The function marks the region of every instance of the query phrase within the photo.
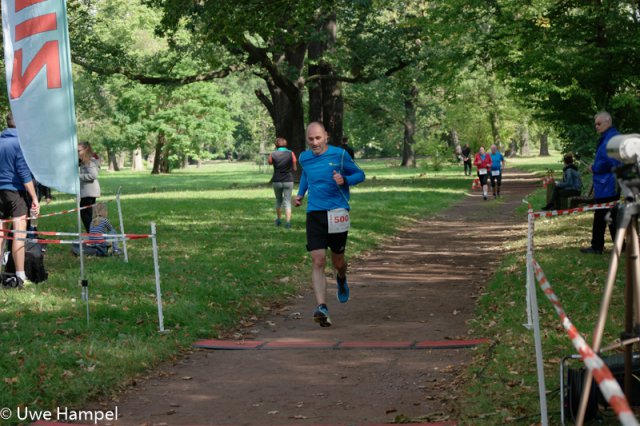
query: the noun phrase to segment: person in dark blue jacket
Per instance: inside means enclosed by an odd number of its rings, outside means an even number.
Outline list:
[[[298,193],[295,200],[296,207],[300,206],[305,195],[308,191],[306,226],[307,247],[312,259],[312,282],[318,305],[314,313],[314,321],[325,327],[331,326],[331,322],[326,302],[326,280],[325,276],[326,248],[331,249],[332,263],[336,270],[337,296],[339,302],[344,303],[349,300],[349,289],[346,276],[347,264],[344,255],[350,223],[349,211],[350,187],[365,181],[365,174],[356,164],[351,157],[344,149],[328,145],[328,135],[322,123],[312,122],[307,129],[306,136],[309,149],[300,154],[299,162],[302,168],[302,173]]]
[[[619,200],[620,194],[618,189],[615,174],[611,171],[615,167],[620,167],[622,163],[609,157],[606,150],[607,143],[614,136],[620,134],[613,126],[611,115],[607,112],[603,111],[595,115],[595,129],[600,135],[593,164],[588,169],[593,175],[593,187],[595,203],[605,203]],[[591,246],[586,248],[581,248],[581,253],[603,254],[606,226],[606,214],[611,210],[605,209],[600,209],[594,211]],[[613,240],[615,240],[616,225],[615,222],[615,211],[612,211],[612,221],[609,225],[609,229]]]

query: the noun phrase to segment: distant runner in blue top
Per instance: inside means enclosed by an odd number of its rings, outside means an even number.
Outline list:
[[[492,162],[491,171],[490,177],[492,190],[494,199],[500,196],[501,183],[502,179],[502,172],[504,168],[505,164],[505,160],[503,154],[499,152],[495,144],[491,146],[491,154],[490,154]],[[497,192],[496,189],[496,181],[497,183]]]
[[[326,248],[331,249],[332,263],[337,272],[336,276],[338,300],[343,304],[349,300],[349,289],[346,276],[347,266],[344,255],[350,223],[349,214],[349,187],[365,181],[365,174],[355,163],[347,152],[340,148],[328,145],[328,135],[323,125],[318,122],[311,122],[306,133],[309,150],[300,154],[299,163],[303,169],[298,194],[295,200],[295,207],[300,206],[305,195],[308,191],[306,228],[307,248],[312,258],[312,281],[318,306],[314,313],[314,320],[323,327],[331,326],[326,300],[326,280],[325,276]]]

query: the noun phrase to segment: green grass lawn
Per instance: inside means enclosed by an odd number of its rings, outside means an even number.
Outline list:
[[[88,400],[107,396],[162,361],[177,357],[197,339],[231,335],[241,320],[265,313],[273,305],[309,288],[310,264],[305,250],[304,209],[294,209],[293,230],[274,228],[273,194],[266,175],[253,164],[221,163],[199,169],[191,168],[165,176],[127,172],[109,173],[104,171],[100,177],[104,200],[111,198],[121,185],[126,233],[148,233],[151,220],[157,222],[165,325],[170,331],[165,334],[158,333],[152,254],[150,240],[131,241],[128,246],[130,262],[126,264],[119,258],[90,258],[85,261],[89,281],[91,322],[87,324],[79,284],[79,261],[70,252],[70,246],[48,245],[46,263],[50,276],[47,282],[25,291],[0,291],[0,407],[26,406],[33,410],[65,406],[80,408]],[[451,205],[470,189],[471,181],[458,166],[448,166],[440,172],[397,168],[397,161],[365,161],[361,163],[368,180],[352,191],[352,229],[349,240],[348,257],[372,248],[416,217],[430,214]],[[38,229],[74,232],[77,228],[74,214],[41,219]],[[56,194],[57,198],[51,205],[43,207],[42,214],[75,207],[71,196]],[[115,203],[110,203],[111,222],[117,223]]]
[[[478,349],[473,365],[466,373],[465,387],[460,402],[463,424],[532,424],[539,421],[538,393],[533,333],[522,326],[527,321],[525,299],[525,268],[526,234],[509,243],[509,252],[496,276],[487,286],[477,308],[476,319],[470,324],[475,334],[489,337],[495,341],[493,345]],[[597,316],[610,255],[598,256],[582,254],[577,250],[590,244],[592,213],[537,220],[535,224],[535,257],[545,272],[569,317],[590,343]],[[551,424],[560,424],[559,386],[559,364],[562,357],[575,353],[553,307],[539,289],[537,293],[541,324],[550,420]],[[622,261],[619,271],[604,342],[608,344],[622,332],[624,265]],[[536,159],[535,164],[522,160],[521,168],[543,172],[548,167],[559,170],[561,163],[541,163],[542,159]],[[537,211],[545,203],[545,191],[540,189],[528,199]],[[599,424],[618,424],[610,411],[599,420]],[[526,205],[521,210],[523,223],[526,223]],[[589,184],[590,175],[584,178],[585,185]],[[572,362],[571,367],[579,367],[580,363]],[[607,247],[611,248],[612,244],[608,238]]]

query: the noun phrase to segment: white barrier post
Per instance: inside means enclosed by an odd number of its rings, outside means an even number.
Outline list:
[[[530,281],[529,286],[531,306],[531,312],[533,320],[534,337],[536,356],[536,361],[538,381],[541,422],[542,426],[548,426],[548,417],[545,380],[544,373],[544,367],[539,319],[537,297],[535,283]],[[533,264],[533,258],[528,258],[528,267],[532,268]]]
[[[526,263],[526,297],[527,323],[523,326],[530,330],[533,325],[532,318],[531,295],[531,288],[535,288],[533,265],[532,267],[533,253],[533,241],[534,223],[533,210],[529,208],[528,217],[528,231],[527,240]]]
[[[165,332],[164,325],[161,294],[160,279],[160,275],[158,255],[157,241],[156,230],[156,226],[155,222],[152,222],[151,225],[152,244],[153,250],[153,256],[155,276],[156,291],[157,305],[158,309],[159,329],[160,332]]]
[[[118,189],[116,196],[116,200],[119,219],[120,229],[122,235],[125,235],[124,225],[123,221],[123,217],[120,198],[121,186]],[[122,238],[122,242],[124,259],[125,263],[128,263],[128,258],[127,245],[126,238]]]

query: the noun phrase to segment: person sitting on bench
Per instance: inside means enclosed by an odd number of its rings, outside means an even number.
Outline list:
[[[566,154],[563,159],[565,165],[563,169],[563,179],[554,186],[550,202],[542,210],[554,210],[560,208],[560,198],[566,198],[581,195],[582,185],[580,174],[577,168],[573,163],[573,158],[571,154]]]

